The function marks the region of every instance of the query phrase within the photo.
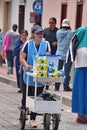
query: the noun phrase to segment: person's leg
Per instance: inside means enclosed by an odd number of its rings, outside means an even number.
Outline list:
[[[58,70],[62,70],[63,66],[63,62],[64,63],[61,59],[60,61],[59,59]],[[60,83],[55,83],[55,90],[58,91],[60,86]]]
[[[20,75],[19,71],[20,69],[20,65],[16,65],[16,72],[17,84],[18,88],[20,88]]]
[[[22,107],[25,108],[26,108],[26,84],[24,82],[24,86],[22,88],[22,102],[21,100],[22,104]]]
[[[2,57],[0,53],[0,66],[2,66]]]
[[[37,127],[36,123],[35,119],[36,121],[36,116],[37,114],[36,113],[31,111],[30,120],[30,126],[33,128]],[[30,86],[29,85],[28,92],[28,96],[34,96],[35,88],[36,87]]]
[[[26,91],[27,91],[26,88],[27,88],[25,82],[24,84],[24,80],[23,83],[22,90],[23,88],[22,92],[23,90],[22,95],[22,106],[26,108]],[[33,87],[32,86],[28,86],[28,94],[27,95],[30,96],[34,96],[32,95],[33,93]]]
[[[71,59],[70,61],[69,59],[67,63],[65,63],[64,68],[65,77],[64,80],[64,90],[66,91],[70,91],[73,90],[69,87],[70,77],[70,73],[72,65]]]
[[[30,121],[31,128],[32,127],[37,127],[36,122],[35,123],[37,113],[31,112]],[[45,87],[37,87],[37,96],[39,95],[43,92],[43,88]],[[35,87],[31,87],[33,88],[30,88],[32,92],[30,93],[33,93],[29,95],[34,96],[35,92]]]
[[[8,50],[6,53],[7,57],[8,70],[7,74],[13,74],[13,60],[12,51]]]
[[[21,76],[21,73],[19,72],[20,70],[20,64],[16,64],[16,75],[17,81],[17,85],[19,89],[18,92],[21,93],[22,92],[21,83],[21,78],[20,80]]]
[[[43,92],[44,86],[42,87],[38,87],[37,90],[37,96],[38,96]]]
[[[14,63],[13,59],[14,59],[13,55],[13,51],[9,52],[11,53],[11,62],[10,60],[11,64],[11,74],[13,74],[13,69]]]

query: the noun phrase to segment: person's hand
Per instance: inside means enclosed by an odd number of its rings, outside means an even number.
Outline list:
[[[1,52],[2,59],[5,59],[6,57],[6,52],[4,51]]]
[[[51,44],[55,47],[57,44],[57,42],[54,42]]]
[[[22,46],[21,44],[20,49],[22,49],[23,45]]]
[[[33,68],[33,67],[27,64],[25,67],[28,71],[29,70]]]

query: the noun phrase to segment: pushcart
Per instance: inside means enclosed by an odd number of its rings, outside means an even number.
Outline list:
[[[52,130],[57,130],[58,130],[60,119],[62,104],[62,91],[63,87],[64,77],[61,76],[56,78],[51,76],[45,77],[37,77],[35,68],[36,66],[36,59],[34,59],[34,61],[33,72],[26,72],[27,78],[27,82],[26,99],[26,108],[22,109],[21,110],[20,116],[21,120],[21,129],[24,130],[26,122],[27,116],[27,115],[31,113],[31,111],[37,113],[39,115],[43,115],[43,130],[51,130],[50,128],[52,127]],[[50,101],[48,97],[47,99],[49,100],[46,100],[42,97],[41,96],[37,96],[37,83],[39,82],[44,84],[44,88],[43,93],[49,95],[50,95],[51,99],[50,97],[51,100]],[[33,79],[35,83],[35,92],[34,96],[27,96],[28,94],[28,86],[29,78],[30,76],[34,78]],[[61,88],[59,92],[60,94],[59,98],[57,100],[54,96],[54,91],[55,83],[57,82],[61,83],[61,87],[59,88]],[[53,62],[54,61],[57,65],[58,63],[58,57],[56,58],[57,60],[55,60],[55,56],[51,57],[49,55],[48,60]],[[46,90],[46,85],[51,85],[52,89],[51,89],[50,93],[48,92],[50,91]],[[52,64],[51,65],[52,67]]]
[[[51,120],[52,122],[53,130],[58,130],[59,123],[60,119],[62,104],[62,86],[61,87],[60,94],[60,98],[58,99],[56,99],[52,101],[47,101],[40,97],[38,97],[36,96],[37,90],[37,82],[41,82],[45,85],[44,89],[44,93],[47,93],[48,90],[45,89],[47,84],[50,84],[52,87],[51,93],[52,97],[53,95],[54,86],[55,82],[60,82],[61,84],[62,85],[64,80],[64,78],[63,77],[55,78],[51,77],[47,78],[37,78],[34,73],[28,72],[27,73],[27,82],[29,78],[29,76],[32,76],[34,78],[35,84],[35,95],[33,97],[27,96],[26,99],[26,108],[29,108],[27,109],[22,109],[21,112],[21,129],[24,130],[26,121],[27,114],[28,114],[32,111],[37,113],[41,115],[43,115],[43,129],[46,130],[50,130]],[[27,86],[27,91],[26,91],[28,94],[28,83]]]

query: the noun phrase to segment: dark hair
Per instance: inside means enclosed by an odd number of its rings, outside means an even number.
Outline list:
[[[57,21],[55,17],[52,17],[48,20],[53,20],[56,25]]]
[[[33,26],[37,25],[41,26],[41,23],[38,21],[36,21]]]
[[[0,27],[0,31],[1,33],[1,29]]]
[[[24,33],[26,33],[27,37],[28,35],[28,31],[26,30],[22,30],[20,34],[20,35]]]
[[[18,27],[17,24],[13,24],[12,28],[15,33]]]

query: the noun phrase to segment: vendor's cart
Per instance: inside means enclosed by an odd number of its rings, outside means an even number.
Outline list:
[[[26,115],[30,113],[32,111],[40,115],[43,115],[43,129],[46,130],[50,130],[50,126],[52,123],[52,129],[54,130],[58,130],[59,123],[60,119],[62,104],[62,88],[64,87],[62,87],[64,79],[63,77],[53,78],[55,77],[48,77],[44,78],[44,77],[42,78],[41,76],[41,78],[36,76],[36,74],[31,72],[26,72],[27,76],[27,88],[26,95],[28,95],[28,86],[29,76],[32,76],[34,81],[35,81],[35,95],[33,96],[26,96],[26,108],[29,108],[27,109],[22,109],[21,112],[21,129],[24,130],[25,126],[26,119]],[[45,100],[41,97],[39,97],[41,96],[37,97],[36,93],[37,95],[37,82],[39,82],[43,83],[45,87],[44,88],[44,92],[42,93],[46,93],[44,94],[48,93],[48,90],[46,90],[46,85],[48,85],[46,84],[51,85],[52,88],[50,94],[53,98],[55,100]],[[60,94],[60,98],[58,99],[55,98],[53,92],[54,94],[54,87],[56,82],[62,83],[61,84],[61,88],[59,92]],[[28,109],[28,113],[27,111]]]

